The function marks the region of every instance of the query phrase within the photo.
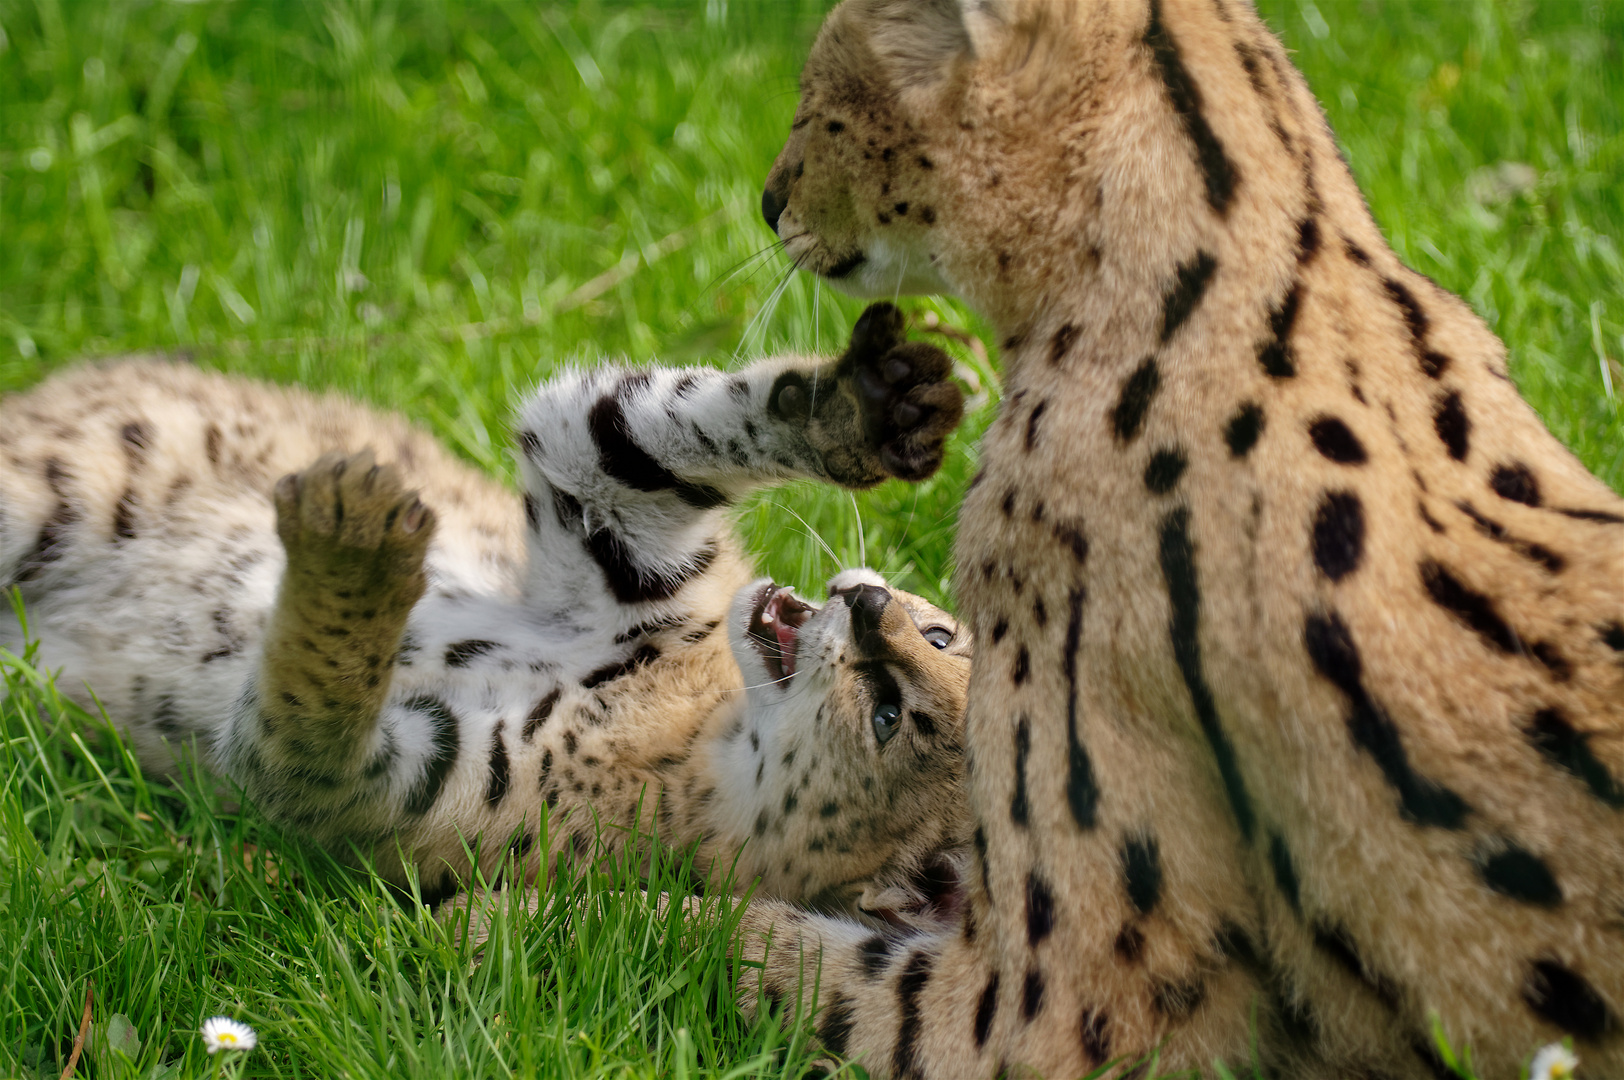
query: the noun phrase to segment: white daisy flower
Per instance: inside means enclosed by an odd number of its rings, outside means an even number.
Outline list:
[[[253,1029],[247,1025],[223,1016],[218,1016],[206,1020],[201,1029],[208,1053],[212,1055],[221,1050],[232,1050],[245,1051],[252,1050],[257,1044],[257,1036]]]
[[[1542,1048],[1535,1054],[1530,1067],[1529,1080],[1569,1080],[1580,1062],[1577,1056],[1565,1046],[1559,1043],[1553,1043]]]

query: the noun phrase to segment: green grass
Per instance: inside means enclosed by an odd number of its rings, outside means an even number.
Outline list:
[[[795,277],[772,304],[783,270],[757,217],[760,183],[789,124],[799,64],[823,5],[734,0],[650,7],[345,3],[0,3],[0,395],[21,389],[75,358],[141,349],[186,350],[203,365],[347,391],[411,414],[485,469],[507,472],[505,421],[511,399],[562,363],[607,354],[731,365],[770,349],[837,348],[860,306]],[[504,927],[480,967],[433,923],[196,784],[150,782],[107,740],[24,664],[8,661],[0,725],[0,1075],[60,1075],[91,980],[98,1024],[127,1016],[141,1041],[133,1065],[99,1054],[78,1068],[99,1076],[204,1075],[197,1024],[218,1011],[253,1021],[264,1042],[245,1062],[247,1075],[312,1076],[799,1074],[811,1051],[728,1010],[721,923],[657,916],[608,874],[581,886],[592,899],[571,935],[555,919]],[[1263,4],[1322,98],[1379,220],[1406,261],[1466,296],[1510,344],[1514,376],[1553,429],[1608,483],[1624,487],[1624,432],[1601,372],[1624,394],[1624,186],[1624,4],[1292,3]],[[810,588],[861,551],[908,587],[947,600],[951,526],[986,410],[968,424],[940,478],[917,489],[892,484],[856,499],[802,486],[761,501],[742,516],[743,529],[774,575]],[[1532,166],[1531,183],[1494,186],[1503,162]],[[955,303],[911,301],[968,327],[980,325]]]

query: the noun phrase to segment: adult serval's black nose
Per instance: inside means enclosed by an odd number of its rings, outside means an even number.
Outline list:
[[[787,197],[776,191],[773,184],[769,183],[764,189],[762,197],[762,215],[769,228],[776,233],[779,220],[787,204]]]
[[[851,609],[852,640],[863,653],[873,653],[879,651],[881,643],[880,630],[883,611],[892,598],[890,592],[883,587],[869,584],[863,584],[841,591],[838,595]]]

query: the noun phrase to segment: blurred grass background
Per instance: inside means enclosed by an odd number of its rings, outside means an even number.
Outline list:
[[[202,365],[345,391],[412,415],[487,470],[506,473],[509,402],[559,364],[607,355],[733,365],[772,349],[838,349],[860,305],[785,273],[758,218],[760,183],[788,128],[800,61],[826,5],[790,0],[556,6],[351,0],[336,3],[0,0],[0,395],[22,389],[77,357],[153,349],[185,351]],[[259,1023],[266,1048],[247,1059],[249,1075],[653,1075],[798,1074],[808,1051],[728,1016],[718,989],[721,936],[666,934],[654,914],[609,904],[604,973],[546,979],[591,966],[555,926],[509,936],[500,975],[480,975],[415,916],[382,917],[369,883],[337,872],[194,784],[148,786],[116,750],[73,741],[87,726],[23,665],[10,664],[0,737],[0,1075],[59,1075],[78,1021],[85,978],[97,978],[101,1018],[125,1013],[142,1036],[134,1065],[106,1055],[87,1065],[99,1075],[201,1074],[195,1024],[217,1010]],[[1510,344],[1513,376],[1556,433],[1615,489],[1624,487],[1624,368],[1624,4],[1514,0],[1263,4],[1320,96],[1377,216],[1404,260],[1465,296]],[[890,485],[855,499],[803,485],[761,499],[741,524],[774,576],[808,587],[860,555],[938,601],[949,598],[951,524],[990,405],[968,423],[940,477],[918,488]],[[906,306],[979,328],[955,303],[921,299]],[[280,878],[255,854],[262,845],[291,852]],[[569,985],[569,999],[535,1001],[538,987]],[[31,720],[40,709],[66,726],[48,736]],[[674,969],[697,973],[671,991]]]

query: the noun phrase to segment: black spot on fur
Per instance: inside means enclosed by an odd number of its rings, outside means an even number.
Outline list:
[[[1012,822],[1017,826],[1026,827],[1029,822],[1029,808],[1027,792],[1026,772],[1027,760],[1030,750],[1030,723],[1026,716],[1022,715],[1016,726],[1014,735],[1015,745],[1015,763],[1014,792],[1011,799],[1010,814]]]
[[[1165,448],[1154,452],[1144,472],[1144,482],[1149,490],[1157,494],[1164,494],[1172,490],[1182,476],[1187,466],[1187,458],[1180,448]]]
[[[1297,373],[1294,351],[1290,343],[1290,336],[1299,310],[1301,290],[1301,285],[1294,282],[1278,306],[1271,309],[1269,317],[1271,336],[1259,347],[1258,360],[1266,374],[1276,379],[1294,377]]]
[[[1224,432],[1224,438],[1233,458],[1243,458],[1249,454],[1260,436],[1265,424],[1265,418],[1261,406],[1255,402],[1247,402],[1242,404],[1226,425]]]
[[[1299,265],[1307,264],[1317,252],[1320,246],[1321,234],[1318,219],[1310,215],[1300,223],[1298,231],[1297,257]]]
[[[1310,437],[1320,454],[1333,462],[1350,465],[1361,465],[1367,462],[1366,452],[1361,442],[1341,420],[1333,417],[1321,417],[1312,422],[1309,427]]]
[[[1145,415],[1160,385],[1159,370],[1154,357],[1149,357],[1135,370],[1123,384],[1118,403],[1112,413],[1113,427],[1118,438],[1126,443],[1132,441],[1140,431]]]
[[[877,977],[883,971],[891,953],[891,942],[883,936],[877,934],[862,942],[857,948],[857,959],[860,970],[864,977],[871,980]]]
[[[1029,1022],[1035,1018],[1042,1007],[1045,994],[1045,981],[1041,971],[1036,968],[1028,969],[1024,982],[1021,1013],[1023,1022]]]
[[[838,1056],[845,1056],[849,1039],[855,1025],[856,1018],[852,1004],[837,990],[831,993],[829,1001],[820,1018],[818,1030],[820,1042],[827,1051]]]
[[[136,535],[134,524],[134,516],[137,506],[137,500],[133,489],[127,488],[120,497],[115,507],[113,522],[113,534],[115,541],[122,539],[133,539]]]
[[[540,532],[540,506],[532,494],[526,492],[523,497],[523,505],[526,523],[531,532]]]
[[[497,642],[486,640],[466,640],[449,645],[446,649],[443,657],[445,665],[452,668],[464,668],[474,659],[482,656],[499,647]]]
[[[1051,341],[1050,362],[1057,365],[1069,351],[1077,335],[1077,328],[1073,325],[1068,323],[1060,327],[1055,333]]]
[[[535,432],[527,429],[522,429],[517,432],[517,437],[526,458],[533,459],[540,455],[541,450],[539,438]]]
[[[1081,530],[1080,526],[1062,523],[1056,523],[1053,527],[1054,535],[1058,541],[1070,548],[1074,560],[1080,564],[1086,563],[1089,547],[1088,540]]]
[[[1401,283],[1391,278],[1383,278],[1382,284],[1388,296],[1400,309],[1412,339],[1418,343],[1424,338],[1429,327],[1429,318],[1408,288]]]
[[[1199,304],[1216,268],[1216,259],[1209,253],[1201,250],[1193,259],[1177,267],[1174,281],[1164,293],[1162,322],[1159,333],[1160,342],[1165,344],[1194,311]]]
[[[1362,559],[1365,529],[1362,501],[1352,491],[1326,492],[1317,508],[1312,528],[1312,550],[1316,565],[1331,581],[1339,581],[1357,568]]]
[[[561,695],[561,689],[555,688],[537,702],[527,717],[521,736],[523,741],[527,743],[531,741],[536,730],[546,723],[550,717]]]
[[[600,465],[607,474],[633,489],[646,492],[672,491],[685,503],[700,510],[715,507],[727,502],[727,496],[716,489],[682,480],[642,449],[633,438],[624,408],[624,400],[632,390],[645,384],[648,379],[647,373],[639,372],[624,378],[613,393],[600,398],[589,410],[588,426],[599,453]]]
[[[409,712],[419,714],[428,726],[430,751],[419,776],[406,797],[404,810],[410,816],[420,816],[433,807],[459,754],[459,722],[445,703],[426,694],[406,702],[404,708]]]
[[[1053,931],[1055,912],[1053,895],[1049,886],[1035,870],[1028,874],[1026,894],[1026,915],[1029,945],[1034,948]]]
[[[1162,982],[1155,986],[1152,996],[1152,1003],[1157,1012],[1172,1020],[1182,1020],[1190,1017],[1205,999],[1205,985],[1198,981],[1184,983]]]
[[[59,500],[41,526],[32,549],[22,559],[15,577],[17,583],[30,581],[62,557],[68,546],[67,532],[79,519],[79,513],[65,496],[67,472],[59,459],[51,458],[45,462],[44,473],[47,484]]]
[[[1213,752],[1232,809],[1244,838],[1250,842],[1255,826],[1255,816],[1235,752],[1220,724],[1215,701],[1202,669],[1199,629],[1201,597],[1197,577],[1193,544],[1189,534],[1189,508],[1180,506],[1165,517],[1159,535],[1160,562],[1170,601],[1170,633],[1175,659],[1192,700],[1193,709]]]
[[[1039,419],[1047,408],[1048,400],[1044,399],[1034,406],[1029,415],[1025,435],[1025,448],[1029,452],[1035,449]]]
[[[1555,682],[1567,682],[1571,678],[1572,668],[1570,663],[1553,642],[1546,641],[1538,641],[1529,648],[1531,653],[1550,673]]]
[[[703,573],[716,557],[717,547],[713,541],[708,541],[688,559],[657,569],[645,569],[637,566],[621,535],[605,527],[589,534],[584,545],[603,571],[607,584],[619,602],[626,604],[639,604],[669,599],[689,581]]]
[[[1489,598],[1468,588],[1439,563],[1427,559],[1420,568],[1423,585],[1433,601],[1478,634],[1487,645],[1501,652],[1510,654],[1523,652],[1520,638],[1500,617]]]
[[[922,1026],[919,998],[931,976],[934,957],[929,953],[920,950],[910,956],[897,984],[898,1025],[893,1057],[893,1074],[899,1077],[916,1077],[922,1075],[922,1067],[917,1054],[917,1042]]]
[[[1113,944],[1114,952],[1122,962],[1131,965],[1139,963],[1142,958],[1145,941],[1143,932],[1132,924],[1125,924],[1120,930]]]
[[[580,681],[583,688],[591,689],[610,681],[625,676],[657,659],[660,655],[660,650],[652,644],[645,644],[624,660],[604,666],[590,673]]]
[[[1124,840],[1120,853],[1125,890],[1131,903],[1142,914],[1149,914],[1156,906],[1160,899],[1163,881],[1163,874],[1159,858],[1159,846],[1154,836],[1129,836]]]
[[[1421,349],[1419,353],[1419,362],[1424,374],[1433,379],[1438,379],[1448,368],[1453,360],[1447,355],[1433,350]]]
[[[980,868],[980,876],[983,894],[991,904],[990,877],[988,855],[988,844],[984,829],[978,824],[973,832],[972,841],[977,863]]]
[[[1464,461],[1469,453],[1470,420],[1465,411],[1461,395],[1458,391],[1451,391],[1437,403],[1434,413],[1434,425],[1437,435],[1444,444],[1450,456],[1457,461]]]
[[[1014,513],[1016,502],[1016,492],[1014,488],[1010,488],[1006,493],[1002,501],[1001,508],[1003,515],[1007,518],[1012,518]]]
[[[1030,653],[1025,645],[1019,647],[1012,671],[1012,681],[1017,686],[1023,685],[1029,679],[1030,669]]]
[[[1591,733],[1577,731],[1558,709],[1549,708],[1538,711],[1524,732],[1532,744],[1551,762],[1584,782],[1594,796],[1613,809],[1624,809],[1624,788],[1590,749]]]
[[[1624,624],[1614,622],[1601,628],[1600,633],[1605,644],[1615,652],[1624,652]]]
[[[1490,478],[1490,488],[1502,498],[1533,507],[1541,506],[1541,495],[1537,479],[1527,465],[1520,462],[1515,462],[1497,466]]]
[[[1110,1018],[1105,1009],[1086,1008],[1082,1012],[1080,1020],[1080,1041],[1085,1054],[1088,1059],[1086,1065],[1099,1066],[1111,1058]]]
[[[1461,500],[1454,504],[1461,512],[1471,518],[1480,533],[1511,548],[1525,558],[1537,563],[1551,573],[1560,573],[1566,566],[1566,559],[1540,544],[1527,541],[1513,535],[1498,522],[1481,513],[1469,502]]]
[[[1482,881],[1493,891],[1517,901],[1540,907],[1556,907],[1563,902],[1562,890],[1548,864],[1537,856],[1511,841],[1503,841],[1490,850],[1479,851],[1472,860]]]
[[[1607,1003],[1586,979],[1561,962],[1553,959],[1541,959],[1533,962],[1530,974],[1524,983],[1522,991],[1523,1001],[1539,1016],[1577,1038],[1595,1040],[1613,1033],[1619,1027],[1617,1018]]]
[[[1068,622],[1062,660],[1064,674],[1067,684],[1068,763],[1066,794],[1073,819],[1082,830],[1092,829],[1096,823],[1096,813],[1100,792],[1092,767],[1091,759],[1078,733],[1078,683],[1077,658],[1080,647],[1083,611],[1086,593],[1082,588],[1073,588],[1068,596]]]
[[[1397,1011],[1402,1003],[1402,993],[1390,979],[1370,968],[1362,959],[1349,932],[1339,925],[1319,924],[1313,928],[1314,943],[1348,973],[1364,983],[1380,1001],[1390,1009]]]
[[[1416,824],[1449,829],[1460,829],[1470,808],[1457,793],[1414,772],[1394,722],[1369,695],[1362,683],[1362,661],[1350,632],[1338,615],[1310,615],[1305,624],[1305,647],[1317,671],[1349,697],[1350,709],[1346,722],[1354,743],[1372,756],[1389,784],[1399,795],[1402,816]]]
[[[555,488],[552,497],[555,518],[566,532],[573,532],[581,526],[583,519],[583,509],[579,500],[569,493]]]
[[[1610,512],[1575,508],[1555,508],[1556,512],[1575,520],[1609,524],[1624,524],[1624,517]]]
[[[1149,17],[1143,41],[1152,51],[1155,63],[1167,92],[1169,101],[1194,146],[1197,162],[1204,179],[1207,200],[1214,211],[1221,216],[1227,215],[1238,181],[1236,170],[1202,114],[1202,98],[1198,87],[1183,63],[1177,44],[1162,22],[1160,0],[1151,0]]]
[[[503,738],[504,723],[499,721],[494,730],[489,765],[489,777],[486,797],[487,805],[493,809],[500,805],[508,792],[510,780],[510,766],[509,759]]]
[[[1300,886],[1292,858],[1283,837],[1277,833],[1272,833],[1270,837],[1269,860],[1276,884],[1294,912],[1301,914]]]
[[[996,1013],[1000,976],[995,970],[991,975],[980,997],[974,1021],[974,1036],[977,1049],[984,1047],[990,1032]]]

